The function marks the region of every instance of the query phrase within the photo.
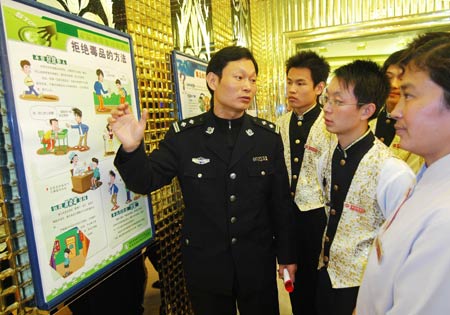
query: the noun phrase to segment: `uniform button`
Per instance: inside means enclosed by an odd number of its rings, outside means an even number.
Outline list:
[[[197,176],[198,178],[202,178],[203,174],[202,173],[198,173]]]
[[[328,256],[324,256],[323,259],[323,260],[326,264],[327,262],[328,264],[329,258]]]
[[[330,240],[328,236],[325,237],[325,242],[327,242],[327,244]]]
[[[298,126],[302,126],[302,121],[298,121],[297,124]]]
[[[299,162],[299,158],[297,157],[295,157],[294,160],[295,163],[298,163]]]
[[[384,139],[385,141],[384,137],[380,137],[379,140],[384,143]]]
[[[185,239],[185,244],[188,245],[189,245],[190,242],[188,238]]]
[[[341,159],[340,161],[340,165],[343,166],[346,164],[346,160],[345,159]]]
[[[294,197],[295,196],[295,192],[291,192],[291,196]]]
[[[261,171],[260,175],[261,174],[263,176],[267,175],[266,174],[266,172],[265,171]]]
[[[230,222],[233,224],[237,222],[237,218],[233,216],[233,217],[230,218]]]
[[[233,202],[237,200],[235,199],[237,199],[235,195],[231,195],[229,198],[230,201]]]
[[[293,177],[292,178],[296,180],[298,177],[297,175],[293,175]]]
[[[331,209],[330,212],[330,214],[334,216],[336,214],[336,210],[335,209]]]
[[[338,191],[339,190],[339,186],[338,185],[334,185],[333,188],[334,191]]]
[[[231,244],[233,244],[233,245],[237,243],[237,238],[233,237],[231,240]]]
[[[295,142],[295,144],[300,144],[301,142],[301,140],[300,139],[296,139]]]
[[[229,175],[230,179],[234,180],[235,178],[236,180],[236,173],[232,173]]]
[[[391,119],[386,119],[386,124],[390,124],[391,123]]]

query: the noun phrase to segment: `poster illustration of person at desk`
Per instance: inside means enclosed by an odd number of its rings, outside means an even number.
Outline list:
[[[5,61],[9,66],[6,76],[11,92],[6,106],[18,127],[11,129],[13,145],[19,148],[14,159],[21,161],[18,171],[23,188],[24,211],[28,211],[31,238],[35,243],[31,248],[30,257],[33,273],[39,273],[40,289],[37,296],[38,304],[57,303],[64,294],[75,286],[87,283],[102,271],[106,271],[110,265],[122,261],[129,255],[142,249],[152,239],[154,229],[149,198],[142,197],[127,201],[125,184],[114,166],[114,154],[121,144],[111,135],[105,134],[106,118],[105,112],[99,111],[100,101],[93,87],[95,82],[100,81],[103,87],[103,106],[108,112],[124,101],[136,107],[135,116],[138,111],[134,61],[131,40],[128,35],[75,20],[70,17],[42,10],[32,4],[8,0],[0,1],[4,35]],[[49,46],[49,41],[29,41],[23,39],[21,28],[51,27],[54,32]],[[31,65],[23,69],[19,66],[22,60],[28,60]],[[120,92],[115,80],[120,80],[120,87],[126,89],[126,94]],[[40,95],[57,95],[51,102]],[[30,88],[23,83],[28,72]]]

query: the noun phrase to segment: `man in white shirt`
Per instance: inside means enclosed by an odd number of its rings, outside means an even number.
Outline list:
[[[409,46],[404,60],[405,70],[401,85],[402,97],[392,114],[397,121],[395,126],[400,139],[400,146],[404,149],[424,157],[426,163],[417,176],[417,184],[404,202],[382,226],[372,249],[357,301],[357,315],[390,315],[421,314],[444,315],[450,314],[450,254],[447,248],[450,241],[450,127],[450,53],[450,33],[428,33],[416,38]]]

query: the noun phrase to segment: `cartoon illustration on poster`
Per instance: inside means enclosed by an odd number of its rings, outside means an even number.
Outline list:
[[[183,119],[198,115],[210,109],[210,93],[208,90],[205,82],[206,78],[206,68],[207,64],[190,56],[185,55],[175,51],[173,53],[173,62],[176,74],[177,99],[180,105],[182,116]]]
[[[3,28],[6,45],[15,112],[18,124],[21,152],[35,240],[44,303],[51,303],[70,288],[139,246],[142,246],[152,238],[152,226],[148,198],[128,191],[113,164],[115,154],[120,144],[115,137],[107,120],[111,111],[123,102],[137,108],[132,54],[129,38],[119,33],[109,31],[60,16],[29,4],[6,0],[1,0]]]

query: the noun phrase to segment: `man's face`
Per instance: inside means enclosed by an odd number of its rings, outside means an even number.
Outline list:
[[[386,101],[386,104],[389,112],[393,110],[400,99],[400,87],[401,79],[403,72],[401,68],[399,66],[395,65],[390,65],[386,71],[386,75],[389,79],[390,83],[390,92]]]
[[[325,126],[327,130],[337,135],[341,144],[349,141],[351,142],[357,139],[361,134],[361,129],[363,129],[361,117],[362,108],[357,105],[358,101],[353,93],[354,86],[350,86],[346,89],[339,81],[338,78],[334,77],[327,88],[326,94],[331,101],[323,105]],[[367,120],[364,121],[367,127]]]
[[[289,105],[297,114],[301,115],[312,106],[316,104],[317,96],[321,94],[323,89],[322,85],[315,86],[312,78],[310,69],[306,68],[290,68],[287,75],[287,86],[286,91]]]
[[[243,59],[229,62],[222,71],[222,77],[220,78],[216,75],[212,73],[209,73],[208,82],[209,86],[214,92],[214,111],[219,117],[226,118],[230,118],[236,114],[240,115],[248,108],[256,93],[256,82],[257,76],[253,61],[246,59]]]
[[[428,165],[450,152],[450,127],[450,110],[445,108],[443,95],[445,91],[438,85],[432,81],[428,73],[420,70],[412,66],[408,66],[405,71],[402,80],[401,88],[402,94],[400,101],[393,112],[393,116],[397,121],[395,125],[396,132],[400,137],[400,147],[404,149],[425,157]]]
[[[75,121],[78,123],[82,122],[81,121],[81,116],[76,114],[75,117]]]

